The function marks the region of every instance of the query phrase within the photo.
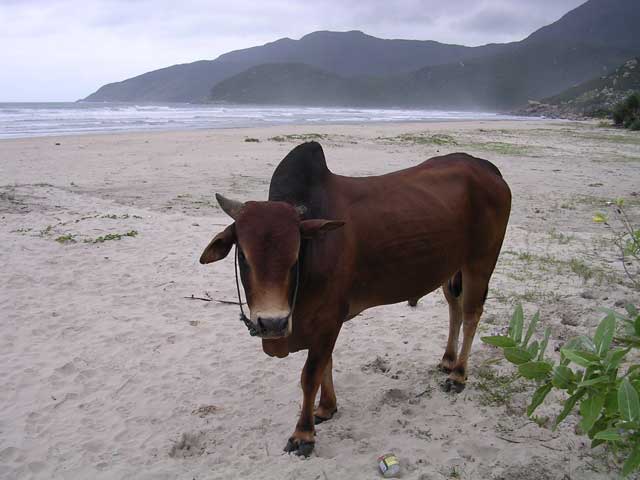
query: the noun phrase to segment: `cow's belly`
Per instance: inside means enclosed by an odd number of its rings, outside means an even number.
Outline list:
[[[466,182],[453,179],[445,185],[438,184],[437,188],[430,182],[416,181],[412,178],[400,178],[382,188],[367,193],[366,199],[353,203],[344,209],[349,212],[346,225],[349,250],[354,252],[354,273],[349,290],[350,315],[374,306],[396,303],[425,295],[441,286],[462,267],[468,257],[471,242],[477,245],[481,238],[470,240],[471,224],[476,221],[466,193]]]
[[[349,296],[349,319],[368,308],[383,305],[392,304],[405,301],[412,298],[421,297],[437,289],[446,282],[460,269],[461,263],[458,259],[442,255],[428,258],[409,258],[404,261],[398,261],[374,265],[362,270],[353,283]]]

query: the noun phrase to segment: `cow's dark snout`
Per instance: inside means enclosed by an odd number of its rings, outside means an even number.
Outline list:
[[[257,324],[261,334],[268,336],[282,336],[286,335],[287,331],[288,323],[288,317],[279,317],[275,318],[263,317],[257,317]]]

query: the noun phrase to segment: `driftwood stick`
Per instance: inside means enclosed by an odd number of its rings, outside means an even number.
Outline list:
[[[226,300],[209,298],[201,297],[197,297],[192,294],[191,296],[187,296],[183,297],[183,298],[195,300],[199,300],[204,301],[211,302],[211,301],[220,303],[225,304],[239,305],[239,302]]]

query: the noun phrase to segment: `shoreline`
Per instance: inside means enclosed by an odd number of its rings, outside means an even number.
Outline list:
[[[329,107],[297,107],[240,105],[154,104],[147,105],[129,104],[41,104],[35,103],[28,107],[23,104],[0,104],[0,139],[15,138],[33,138],[43,136],[63,136],[80,134],[127,133],[153,131],[185,131],[205,129],[252,128],[293,125],[325,125],[430,122],[452,121],[515,120],[520,118],[506,113],[414,109],[368,109]]]
[[[200,127],[176,129],[170,128],[165,130],[157,128],[126,130],[89,131],[88,132],[50,133],[37,135],[13,136],[0,136],[0,142],[8,141],[50,139],[63,139],[89,137],[141,135],[176,135],[194,133],[235,132],[274,130],[278,131],[289,128],[297,130],[304,129],[341,127],[348,128],[359,128],[389,126],[405,126],[411,129],[419,128],[420,126],[441,129],[440,125],[456,125],[491,123],[503,123],[508,124],[544,122],[553,123],[598,123],[592,119],[580,119],[548,118],[528,116],[521,116],[507,119],[451,119],[399,120],[355,122],[348,122],[296,123],[283,123],[263,125],[216,127]]]

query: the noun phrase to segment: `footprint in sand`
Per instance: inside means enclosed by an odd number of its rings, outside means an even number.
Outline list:
[[[179,441],[173,445],[168,455],[173,458],[185,458],[202,455],[205,450],[204,434],[201,431],[196,433],[183,433]]]

